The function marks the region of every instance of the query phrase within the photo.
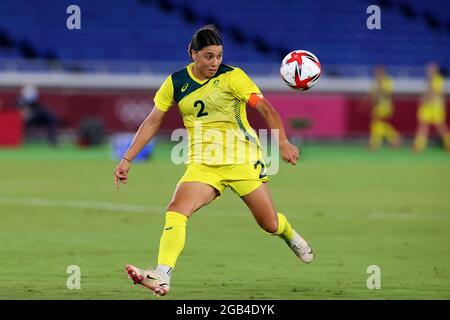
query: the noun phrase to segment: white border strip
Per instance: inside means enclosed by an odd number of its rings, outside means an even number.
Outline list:
[[[143,90],[158,89],[168,75],[166,74],[156,74],[138,75],[130,74],[126,75],[98,74],[45,73],[0,72],[0,87],[19,87],[26,83],[32,83],[40,87],[80,89],[138,89]],[[365,77],[359,77],[357,78],[324,78],[320,79],[316,86],[309,93],[367,93],[372,85],[372,79]],[[394,92],[405,94],[419,94],[424,92],[426,88],[426,80],[419,78],[395,78]],[[266,77],[256,76],[252,78],[258,86],[263,90],[282,91],[287,91],[296,92],[289,88],[277,77]],[[445,93],[450,95],[450,81],[447,81],[445,88]]]
[[[151,207],[142,205],[118,203],[104,202],[98,202],[75,200],[57,200],[41,198],[29,198],[7,197],[0,197],[0,204],[20,206],[45,207],[71,208],[80,209],[94,209],[111,211],[134,212],[163,213],[166,211],[164,207]]]

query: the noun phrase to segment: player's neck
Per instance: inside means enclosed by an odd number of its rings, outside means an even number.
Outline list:
[[[201,81],[207,80],[208,78],[204,76],[200,73],[198,71],[195,67],[195,64],[192,64],[191,67],[191,72],[193,76],[197,79]]]

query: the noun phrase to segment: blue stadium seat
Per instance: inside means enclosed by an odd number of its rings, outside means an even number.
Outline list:
[[[50,51],[60,59],[153,61],[189,61],[187,54],[187,45],[194,31],[208,21],[216,21],[222,30],[225,44],[225,61],[229,63],[267,62],[278,63],[281,55],[289,50],[304,49],[317,53],[323,65],[351,65],[380,63],[417,66],[431,60],[435,60],[448,68],[450,64],[450,44],[448,31],[444,28],[432,30],[421,17],[411,18],[403,16],[397,2],[382,11],[381,30],[367,30],[366,25],[366,7],[375,1],[353,0],[344,0],[332,2],[326,0],[308,1],[285,0],[275,1],[264,0],[226,1],[199,0],[188,2],[181,0],[164,0],[172,5],[172,11],[162,10],[160,0],[139,1],[135,0],[79,0],[75,3],[81,7],[82,30],[68,30],[65,25],[67,17],[66,8],[73,2],[68,0],[47,0],[44,5],[36,5],[35,1],[29,0],[13,1],[0,1],[0,30],[4,30],[17,42],[28,41],[41,56]],[[450,2],[446,0],[437,0],[426,2],[419,0],[412,0],[407,2],[417,14],[430,13],[445,27],[449,21]],[[187,21],[183,18],[182,8],[187,8],[199,19],[194,23]],[[5,50],[0,47],[0,57],[20,56],[20,50]],[[244,43],[234,41],[231,29],[236,28],[248,41]],[[259,38],[269,46],[269,52],[261,52],[254,41]]]

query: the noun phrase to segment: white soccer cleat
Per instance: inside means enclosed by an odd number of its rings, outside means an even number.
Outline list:
[[[293,230],[294,234],[294,238],[290,241],[286,242],[296,255],[298,257],[304,262],[306,263],[310,263],[314,258],[314,253],[312,249],[306,241],[306,240],[301,237],[295,230]]]
[[[125,270],[128,274],[129,278],[133,280],[134,284],[140,284],[150,289],[154,295],[158,297],[166,295],[169,291],[170,285],[167,281],[165,281],[162,275],[151,269],[140,269],[134,266],[130,265],[126,265]]]

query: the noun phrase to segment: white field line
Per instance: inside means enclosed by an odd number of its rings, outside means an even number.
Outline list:
[[[87,209],[96,209],[101,210],[122,212],[163,213],[167,210],[162,206],[150,206],[135,204],[118,203],[91,201],[75,200],[59,200],[43,198],[25,197],[12,197],[0,196],[0,204],[29,207],[51,207],[64,208]],[[438,214],[400,213],[396,212],[388,213],[372,212],[367,215],[361,217],[362,219],[377,220],[450,220],[450,215]],[[230,216],[235,215],[236,210],[228,209],[220,209],[212,207],[207,210],[216,214]]]
[[[156,207],[134,204],[115,203],[107,202],[99,202],[76,200],[59,200],[40,198],[30,198],[8,197],[0,197],[0,204],[20,206],[43,207],[73,208],[78,209],[93,209],[113,211],[132,212],[145,212],[160,213],[165,211],[165,207]]]

